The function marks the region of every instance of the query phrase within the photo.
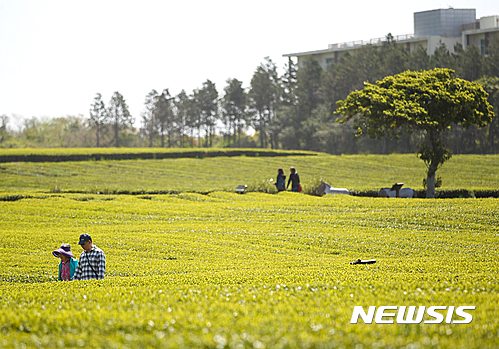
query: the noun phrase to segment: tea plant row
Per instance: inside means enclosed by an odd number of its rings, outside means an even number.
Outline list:
[[[148,347],[240,347],[263,348],[316,347],[345,347],[494,348],[499,341],[497,259],[499,255],[499,207],[495,199],[418,200],[394,200],[340,196],[315,197],[293,193],[273,195],[250,193],[242,195],[224,192],[206,194],[184,193],[169,195],[121,196],[61,194],[40,199],[34,197],[11,202],[0,202],[0,224],[2,231],[0,262],[0,347],[99,347],[103,348]],[[476,305],[470,325],[383,325],[349,324],[355,305],[370,306],[393,305]],[[57,260],[50,252],[68,241],[77,257],[82,249],[75,243],[82,232],[90,233],[96,245],[106,251],[107,265],[106,279],[101,281],[57,282]],[[349,265],[358,258],[375,258],[377,262],[371,265]]]

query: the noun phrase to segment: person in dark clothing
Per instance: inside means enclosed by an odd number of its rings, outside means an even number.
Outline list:
[[[285,187],[286,181],[285,183],[286,176],[285,176],[283,171],[282,168],[279,168],[276,182],[274,184],[279,192],[281,191],[285,191],[286,189],[286,185]]]
[[[291,191],[294,192],[299,192],[300,186],[300,181],[299,176],[294,167],[290,167],[290,173],[291,171],[287,185],[287,189],[289,186],[291,182]]]
[[[90,235],[86,233],[80,235],[80,239],[78,244],[81,245],[84,251],[82,253],[77,267],[74,276],[75,280],[104,279],[105,273],[105,255],[103,251],[99,248],[93,244],[92,239]]]

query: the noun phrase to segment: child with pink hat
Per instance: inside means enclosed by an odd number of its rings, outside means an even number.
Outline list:
[[[60,248],[54,251],[53,250],[53,255],[61,259],[59,266],[59,272],[58,281],[69,281],[73,280],[74,274],[79,261],[75,259],[70,249],[70,244],[62,244]]]

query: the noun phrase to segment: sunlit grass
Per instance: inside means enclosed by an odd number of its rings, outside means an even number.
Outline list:
[[[258,157],[222,157],[198,159],[192,158],[149,160],[96,161],[44,163],[29,162],[7,163],[0,164],[0,191],[14,191],[33,190],[45,192],[52,191],[114,192],[125,191],[176,191],[205,192],[217,190],[233,191],[238,184],[257,185],[265,181],[275,180],[278,167],[282,167],[288,176],[290,166],[297,167],[303,186],[311,185],[321,179],[336,187],[343,187],[353,190],[377,190],[390,186],[396,182],[403,182],[405,187],[422,190],[423,180],[426,176],[426,166],[414,154],[394,155],[359,155],[335,156],[322,154],[315,156]],[[442,178],[443,185],[441,189],[462,189],[475,190],[499,188],[499,155],[454,155],[436,174]]]
[[[131,347],[214,347],[284,348],[289,347],[343,347],[494,348],[499,340],[497,259],[499,255],[499,206],[496,199],[404,200],[340,196],[316,197],[292,193],[274,195],[251,193],[241,195],[224,192],[213,192],[207,195],[184,193],[168,195],[137,195],[55,194],[9,202],[0,202],[0,223],[2,238],[0,249],[0,347],[97,347],[102,348]],[[410,325],[350,325],[352,310],[355,305],[369,306],[394,305],[475,305],[472,324]],[[68,241],[78,256],[81,249],[75,243],[82,232],[91,234],[96,245],[105,251],[107,259],[106,280],[100,281],[56,282],[58,261],[50,252]],[[377,263],[365,266],[348,264],[358,258],[375,258]]]

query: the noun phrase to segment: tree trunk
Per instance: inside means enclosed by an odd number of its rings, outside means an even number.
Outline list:
[[[99,127],[97,124],[96,131],[96,135],[97,147],[101,146],[100,145],[99,132]]]
[[[149,130],[149,147],[152,147],[153,145],[153,139],[154,135],[153,133],[152,126]]]
[[[431,129],[428,131],[429,135],[429,143],[423,144],[419,147],[419,157],[424,161],[428,168],[426,183],[426,198],[435,198],[435,175],[439,166],[443,164],[451,158],[452,154],[448,148],[446,147],[442,138],[442,131],[437,129]]]
[[[494,128],[494,124],[492,123],[490,123],[489,128],[489,134],[490,152],[491,154],[495,154],[495,146],[494,139],[495,141]]]
[[[432,163],[429,168],[427,173],[427,177],[426,186],[427,186],[426,193],[426,198],[435,198],[435,181],[437,166],[434,167]]]
[[[115,146],[118,147],[119,147],[118,128],[119,129],[118,121],[117,119],[114,126],[115,130]]]
[[[236,124],[236,126],[234,132],[234,139],[236,143],[237,141],[237,147],[240,147],[241,143],[241,128],[239,120],[238,120]]]
[[[264,123],[263,119],[264,117],[263,113],[260,113],[260,136],[261,148],[265,148],[264,141]]]
[[[426,186],[427,184],[426,198],[435,198],[435,175],[441,160],[441,158],[437,158],[433,155],[428,168]],[[434,154],[437,153],[435,150],[441,148],[442,145],[439,142],[439,138],[438,133],[434,131],[430,131],[430,142],[433,150],[434,150]]]

